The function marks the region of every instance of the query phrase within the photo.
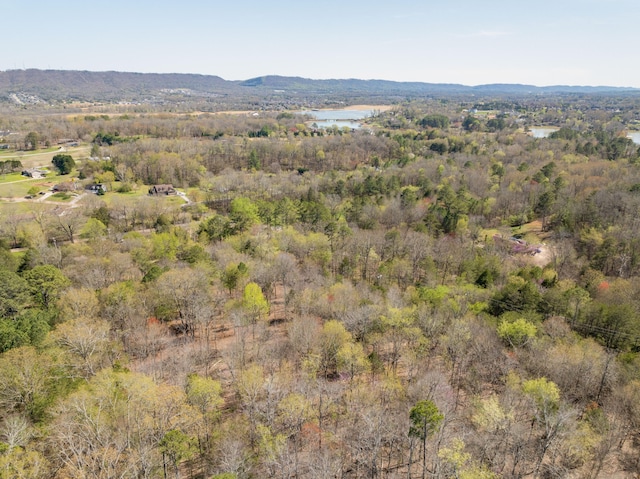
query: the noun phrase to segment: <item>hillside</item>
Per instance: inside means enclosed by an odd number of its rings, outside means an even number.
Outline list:
[[[567,86],[536,87],[531,85],[507,84],[472,85],[413,82],[399,82],[379,80],[343,79],[315,80],[298,77],[264,76],[242,81],[227,81],[217,76],[193,74],[161,74],[149,73],[72,71],[27,69],[0,71],[0,100],[21,104],[28,103],[82,101],[88,102],[119,101],[158,102],[170,97],[207,97],[232,95],[237,97],[250,96],[264,97],[278,93],[310,96],[319,95],[375,97],[383,95],[418,97],[430,95],[456,94],[469,95],[502,94],[519,95],[571,93],[639,93],[638,89],[613,87]]]
[[[0,95],[6,99],[11,94],[21,93],[36,96],[46,101],[106,101],[139,99],[151,95],[159,95],[165,90],[182,90],[186,92],[211,93],[226,93],[236,85],[232,82],[228,82],[219,77],[191,74],[157,74],[48,70],[29,69],[0,72]]]

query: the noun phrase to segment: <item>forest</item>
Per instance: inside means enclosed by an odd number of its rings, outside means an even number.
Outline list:
[[[640,130],[640,96],[636,93],[489,94],[376,99],[360,128],[322,128],[282,103],[245,104],[246,111],[210,111],[211,98],[172,105],[111,103],[0,105],[0,478],[61,479],[443,478],[640,478],[640,148],[628,134]],[[541,126],[553,131],[545,138],[533,133]]]

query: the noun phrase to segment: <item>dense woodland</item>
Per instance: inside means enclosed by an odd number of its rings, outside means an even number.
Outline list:
[[[9,478],[464,478],[640,478],[640,149],[625,135],[640,125],[639,95],[570,95],[431,98],[399,102],[367,119],[361,129],[316,129],[308,119],[283,109],[244,114],[225,114],[160,110],[157,105],[102,105],[89,108],[7,107],[0,111],[0,141],[9,152],[38,150],[72,139],[91,153],[58,155],[44,184],[105,184],[108,192],[84,193],[73,204],[63,190],[57,201],[0,201],[0,479]],[[187,198],[145,194],[151,185],[171,184]],[[533,138],[527,131],[538,124],[559,128],[548,138]],[[518,253],[517,244],[535,245],[533,255]]]

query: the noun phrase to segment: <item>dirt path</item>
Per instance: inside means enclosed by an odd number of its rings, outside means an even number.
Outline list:
[[[8,198],[4,198],[5,201],[12,203],[20,202],[41,203],[54,205],[59,206],[68,206],[69,208],[73,208],[77,207],[80,200],[88,194],[86,193],[81,193],[76,196],[68,201],[60,201],[46,200],[55,193],[51,192],[46,192],[48,193],[40,197],[35,198],[15,197]]]
[[[534,255],[529,257],[529,262],[539,267],[543,268],[552,262],[554,257],[553,244],[549,242],[550,232],[543,232],[542,227],[542,222],[539,220],[535,220],[527,225],[529,232],[534,234],[538,239],[538,245],[540,252]]]
[[[530,257],[530,262],[533,264],[542,268],[549,264],[553,261],[553,257],[552,246],[545,244],[539,246],[540,252],[535,254],[535,255]]]

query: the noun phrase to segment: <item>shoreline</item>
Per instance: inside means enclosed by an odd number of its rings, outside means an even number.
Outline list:
[[[353,105],[336,108],[330,108],[308,109],[308,111],[364,111],[369,110],[388,111],[394,108],[394,105],[372,105],[361,104],[357,105]],[[260,113],[262,112],[254,110],[232,110],[228,111],[211,112],[210,114],[227,114],[234,115]],[[266,111],[264,113],[274,113],[271,111]]]
[[[391,105],[352,105],[339,108],[325,108],[319,109],[319,111],[336,110],[344,110],[363,111],[370,110],[389,111],[395,106]]]

